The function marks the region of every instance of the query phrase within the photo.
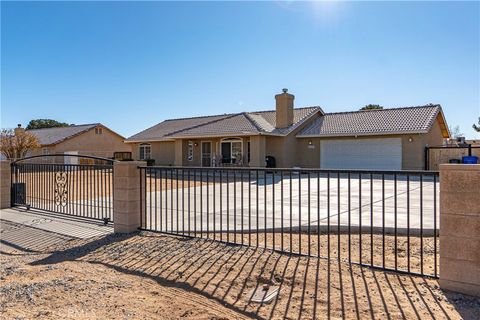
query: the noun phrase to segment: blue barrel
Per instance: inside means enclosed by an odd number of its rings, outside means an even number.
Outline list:
[[[462,159],[463,164],[477,164],[478,162],[478,157],[476,156],[463,156]]]

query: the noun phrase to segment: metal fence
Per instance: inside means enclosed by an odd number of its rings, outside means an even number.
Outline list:
[[[103,164],[88,164],[34,163],[40,157],[33,157],[22,159],[12,164],[12,205],[30,208],[100,220],[106,222],[113,221],[113,164],[112,160],[94,157],[78,156],[83,158],[87,158]]]
[[[438,277],[438,233],[439,213],[437,209],[439,200],[438,173],[429,171],[380,171],[288,169],[158,167],[139,167],[141,192],[141,229],[190,237],[205,238],[230,243],[270,249],[286,253],[333,259],[382,269]]]

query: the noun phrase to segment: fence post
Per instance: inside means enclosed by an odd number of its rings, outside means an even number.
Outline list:
[[[11,162],[8,160],[1,160],[0,175],[0,209],[8,208],[11,207]]]
[[[480,181],[480,165],[444,164],[440,164],[440,286],[445,289],[476,296],[480,296]]]
[[[428,143],[425,147],[424,152],[424,170],[429,170],[429,147]]]
[[[113,173],[114,178],[113,189],[114,200],[113,204],[114,218],[114,233],[128,233],[137,231],[140,226],[140,206],[141,202],[140,183],[140,171],[137,167],[146,165],[146,162],[142,161],[123,161],[119,162],[115,162]]]

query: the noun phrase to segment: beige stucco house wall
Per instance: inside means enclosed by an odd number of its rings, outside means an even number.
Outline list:
[[[173,166],[175,158],[175,141],[159,141],[157,142],[145,142],[145,144],[150,144],[151,148],[151,159],[155,159],[155,165],[164,166]],[[129,143],[128,145],[131,147],[133,159],[138,160],[140,159],[140,147],[141,143]]]
[[[309,119],[286,136],[280,137],[266,136],[266,154],[275,157],[276,159],[277,166],[286,168],[297,167],[315,168],[319,166],[319,161],[315,162],[315,156],[312,154],[311,149],[306,148],[302,148],[299,146],[303,143],[309,143],[297,138],[297,134],[301,131],[313,121],[318,118],[321,114],[316,114]]]
[[[425,159],[425,153],[420,151],[424,151],[426,145],[434,146],[443,144],[443,140],[439,123],[439,119],[438,116],[436,120],[427,134],[411,135],[402,136],[402,153],[403,169],[408,170],[420,170],[424,169]],[[409,140],[410,136],[412,139],[411,143]]]
[[[83,155],[89,155],[108,158],[112,158],[115,151],[116,152],[131,152],[131,146],[123,142],[124,138],[104,126],[99,126],[103,129],[101,134],[96,134],[94,128],[91,129],[77,136],[73,137],[55,145],[52,150],[56,153],[63,153],[71,151],[77,151]]]
[[[309,139],[305,138],[300,138],[297,142],[295,149],[296,159],[296,166],[300,167],[313,168],[318,168],[320,165],[320,144],[321,138],[313,138]],[[309,141],[313,142],[310,146]]]

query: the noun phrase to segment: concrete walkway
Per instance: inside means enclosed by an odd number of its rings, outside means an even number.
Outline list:
[[[75,239],[83,239],[93,237],[106,235],[113,232],[113,225],[104,226],[102,222],[89,220],[65,215],[17,208],[0,209],[0,242],[2,246],[2,253],[4,246],[28,252],[34,252],[41,251],[50,246]]]

